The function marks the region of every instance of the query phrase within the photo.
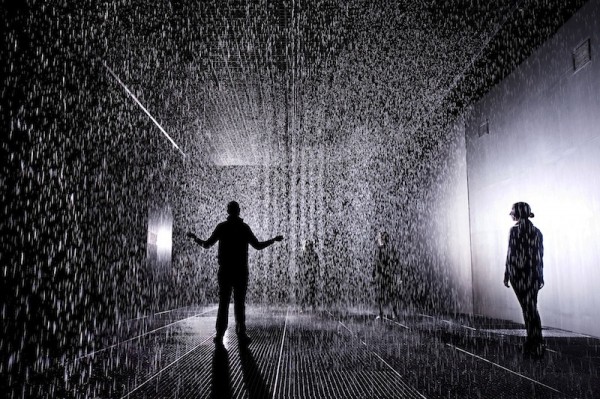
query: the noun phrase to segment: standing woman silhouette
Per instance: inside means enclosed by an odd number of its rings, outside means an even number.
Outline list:
[[[529,205],[524,202],[517,202],[512,207],[510,215],[516,223],[510,230],[509,241],[504,280],[504,285],[508,287],[512,286],[522,310],[527,336],[523,349],[523,354],[541,358],[545,351],[541,322],[537,307],[538,291],[544,286],[543,269],[543,237],[541,231],[535,227],[529,219],[534,217]]]

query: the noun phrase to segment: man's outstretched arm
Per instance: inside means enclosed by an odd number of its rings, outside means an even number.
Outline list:
[[[206,242],[197,237],[194,233],[190,232],[189,231],[186,235],[187,237],[192,239],[195,242],[200,245],[204,247],[205,243]]]
[[[266,241],[262,241],[262,242],[257,239],[251,231],[250,233],[250,239],[249,244],[254,248],[257,250],[261,250],[268,247],[276,242],[281,241],[283,240],[283,236],[279,235],[271,239]]]
[[[208,248],[212,246],[219,240],[220,236],[220,231],[219,226],[217,226],[210,237],[202,244],[204,248]]]
[[[217,227],[208,240],[204,241],[197,237],[194,233],[190,232],[187,233],[187,237],[191,238],[192,239],[198,244],[205,248],[209,248],[210,247],[216,243],[218,239],[218,229]]]

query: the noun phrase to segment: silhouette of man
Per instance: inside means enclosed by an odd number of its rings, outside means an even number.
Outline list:
[[[504,280],[504,285],[510,288],[509,281],[512,286],[521,307],[528,337],[523,347],[524,354],[539,357],[543,356],[545,349],[542,333],[542,327],[540,318],[537,308],[538,291],[544,286],[543,269],[543,237],[541,231],[535,227],[529,219],[535,216],[526,202],[518,202],[513,205],[510,215],[516,223],[510,230],[509,241]]]
[[[250,338],[246,335],[245,314],[245,300],[248,283],[248,243],[257,250],[261,250],[284,238],[280,235],[266,241],[258,241],[251,229],[239,216],[240,208],[238,202],[232,201],[227,206],[228,217],[226,221],[218,224],[209,239],[205,241],[201,240],[193,232],[188,232],[187,236],[191,238],[198,244],[208,249],[218,241],[218,258],[219,268],[218,273],[219,295],[219,305],[216,324],[216,332],[215,343],[221,344],[228,324],[228,311],[232,290],[234,297],[234,311],[236,322],[236,331],[240,343],[249,344]]]
[[[396,282],[397,278],[396,273],[396,260],[389,246],[389,236],[387,232],[380,232],[377,238],[377,252],[373,274],[379,310],[379,314],[377,319],[384,319],[384,307],[391,304],[392,310],[392,318],[396,318],[397,314],[397,301]]]

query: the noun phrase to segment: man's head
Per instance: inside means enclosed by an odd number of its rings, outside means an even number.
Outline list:
[[[377,239],[377,243],[379,247],[383,247],[387,245],[389,241],[389,235],[387,232],[383,231],[382,231],[378,233]]]
[[[228,214],[234,216],[239,216],[240,212],[240,208],[239,204],[235,201],[232,201],[228,203],[227,210]]]

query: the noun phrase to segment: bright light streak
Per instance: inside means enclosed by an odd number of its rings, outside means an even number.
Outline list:
[[[185,158],[185,154],[169,135],[167,133],[157,121],[141,103],[137,98],[119,78],[105,62],[102,62],[104,66],[109,72],[125,90],[142,109],[150,118],[160,130],[167,138],[177,150],[179,150]]]

